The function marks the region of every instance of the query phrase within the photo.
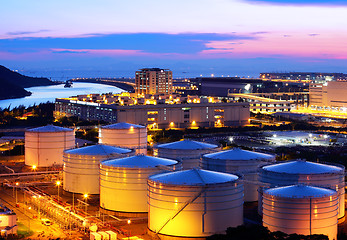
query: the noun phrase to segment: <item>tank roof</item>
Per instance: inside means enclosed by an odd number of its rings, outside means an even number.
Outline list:
[[[303,185],[290,185],[292,186],[288,186],[275,188],[264,190],[264,193],[274,196],[288,198],[316,198],[330,196],[337,193],[336,192],[336,191],[329,189],[311,186]]]
[[[101,128],[108,129],[130,129],[131,127],[136,128],[145,128],[145,126],[133,124],[124,122],[120,122],[120,123],[111,124],[111,125],[102,126]]]
[[[89,155],[103,155],[120,154],[129,153],[132,151],[128,149],[111,146],[101,144],[97,144],[97,145],[88,146],[74,149],[66,150],[65,151],[65,152],[70,154]]]
[[[27,131],[32,132],[64,132],[73,131],[73,129],[60,127],[58,126],[50,125],[46,125],[48,126],[44,126],[40,127],[27,130]]]
[[[141,168],[156,167],[162,165],[167,166],[174,165],[178,163],[178,161],[164,158],[161,158],[143,155],[135,155],[137,156],[133,156],[124,158],[113,159],[104,161],[101,164],[104,166],[114,167],[135,168]]]
[[[339,172],[341,171],[345,171],[340,167],[336,166],[317,163],[300,160],[297,160],[293,161],[264,166],[263,169],[268,171],[280,173],[297,174],[314,174],[333,173]]]
[[[265,159],[263,160],[269,159],[273,159],[276,157],[273,155],[256,152],[245,150],[243,150],[239,148],[235,148],[233,149],[204,155],[204,157],[209,158],[224,160],[260,160]]]
[[[207,170],[199,169],[195,168],[193,169],[173,172],[155,175],[149,177],[150,180],[157,181],[165,184],[182,185],[189,185],[187,186],[200,185],[215,184],[222,183],[233,182],[239,179],[239,177],[235,175]]]
[[[217,145],[200,142],[191,140],[181,140],[183,141],[179,141],[163,144],[158,145],[155,147],[160,148],[166,149],[185,150],[189,150],[208,149],[215,148],[219,147]]]

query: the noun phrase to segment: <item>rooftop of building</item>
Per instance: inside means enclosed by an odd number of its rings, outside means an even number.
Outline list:
[[[156,94],[152,95],[148,94],[144,94],[128,93],[124,92],[120,94],[113,94],[109,93],[105,94],[94,94],[80,95],[74,96],[67,98],[60,98],[57,100],[64,100],[75,101],[75,103],[87,104],[93,105],[102,104],[118,106],[155,105],[189,104],[204,104],[202,103],[217,104],[236,103],[238,102],[227,97],[211,97],[191,95],[186,96],[182,96],[178,94]]]

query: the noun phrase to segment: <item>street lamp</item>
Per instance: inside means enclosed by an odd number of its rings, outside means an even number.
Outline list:
[[[16,193],[15,191],[16,200],[16,207],[18,202],[17,199],[17,187],[19,186],[19,182],[17,182],[15,183],[16,187]]]
[[[34,165],[32,166],[32,170],[34,170],[35,171],[37,167],[38,166]]]
[[[61,181],[57,181],[56,183],[58,190],[58,203],[59,201],[59,188],[61,184]]]
[[[85,211],[87,214],[87,199],[89,196],[86,192],[83,196],[83,197],[85,201]]]

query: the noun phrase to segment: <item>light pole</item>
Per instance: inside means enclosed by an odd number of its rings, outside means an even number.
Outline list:
[[[86,193],[83,195],[83,197],[85,201],[85,211],[87,214],[87,199],[89,195]]]
[[[59,201],[59,188],[61,184],[61,181],[58,180],[56,183],[58,190],[58,203]]]
[[[15,191],[16,203],[16,207],[18,203],[18,202],[17,198],[18,200],[17,195],[17,189],[19,185],[19,182],[17,182],[15,183],[16,187],[16,191],[15,189],[16,193]]]

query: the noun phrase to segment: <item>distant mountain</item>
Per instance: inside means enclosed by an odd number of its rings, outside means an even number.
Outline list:
[[[41,78],[24,76],[5,67],[0,65],[0,78],[18,86],[25,88],[37,86],[42,86],[55,85],[55,83],[46,78]]]
[[[55,85],[55,83],[46,78],[27,77],[11,70],[5,67],[0,65],[0,100],[14,98],[18,98],[32,95],[30,92],[25,90],[24,88],[32,87],[37,86],[42,86]]]

